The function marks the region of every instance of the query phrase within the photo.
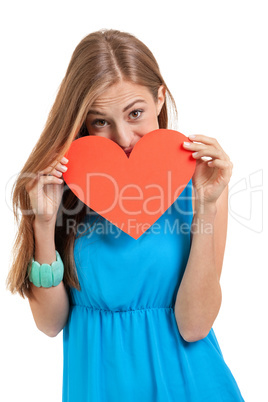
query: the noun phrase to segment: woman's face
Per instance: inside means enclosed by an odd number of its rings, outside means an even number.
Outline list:
[[[121,82],[112,86],[98,98],[94,102],[89,111],[86,120],[86,125],[89,135],[102,136],[116,142],[129,155],[132,149],[139,139],[149,132],[159,128],[158,117],[165,100],[165,88],[162,84],[159,89],[157,102],[155,102],[152,95],[146,87],[125,81]]]

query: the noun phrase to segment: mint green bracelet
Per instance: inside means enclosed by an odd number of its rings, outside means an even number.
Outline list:
[[[47,264],[40,264],[33,259],[28,265],[27,269],[29,276],[29,280],[37,287],[41,287],[48,288],[53,286],[57,286],[62,281],[64,272],[64,266],[60,255],[56,249],[56,260],[51,265]]]

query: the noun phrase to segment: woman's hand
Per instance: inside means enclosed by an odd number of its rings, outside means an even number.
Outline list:
[[[196,160],[196,166],[192,181],[195,192],[195,203],[198,208],[210,204],[215,204],[217,200],[229,182],[232,172],[233,165],[228,156],[221,147],[215,138],[213,138],[203,135],[191,135],[188,137],[191,143],[184,142],[184,148],[194,153],[192,155]],[[200,158],[203,157],[211,157],[210,161],[205,161]],[[192,141],[194,141],[200,142],[198,143]]]
[[[68,169],[65,165],[68,161],[64,156],[61,161],[57,161],[42,171],[38,172],[38,175],[33,179],[29,181],[25,187],[29,195],[33,211],[35,215],[35,220],[39,222],[52,222],[56,221],[57,212],[62,198],[64,183],[63,179],[61,177],[63,172],[64,172]]]

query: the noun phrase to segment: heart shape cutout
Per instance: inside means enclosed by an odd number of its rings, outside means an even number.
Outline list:
[[[103,137],[95,136],[86,136],[73,141],[65,156],[69,160],[67,172],[63,173],[63,178],[70,189],[81,201],[107,220],[132,237],[137,239],[156,222],[159,217],[173,204],[189,182],[195,170],[196,160],[192,157],[190,152],[184,149],[182,144],[188,138],[178,131],[166,129],[157,129],[146,134],[136,143],[129,157],[119,145],[113,141]]]

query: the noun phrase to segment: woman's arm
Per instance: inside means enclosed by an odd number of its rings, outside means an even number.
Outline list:
[[[189,257],[185,272],[178,291],[175,306],[175,314],[179,328],[181,334],[186,341],[191,342],[204,338],[208,333],[212,326],[218,314],[221,303],[221,289],[219,284],[221,273],[225,246],[227,229],[227,207],[228,187],[221,196],[216,203],[215,207],[203,212],[195,211],[193,202],[194,215],[193,222],[194,233],[192,235],[191,248]]]
[[[191,243],[191,248],[186,268],[177,295],[175,306],[175,315],[180,333],[185,340],[189,342],[197,341],[207,336],[219,312],[222,298],[220,282],[226,240],[228,211],[228,183],[231,173],[232,165],[227,155],[223,152],[215,151],[220,146],[214,146],[211,138],[203,136],[198,136],[207,144],[211,144],[209,148],[201,147],[192,143],[191,150],[203,150],[197,157],[210,156],[215,158],[214,162],[214,172],[207,166],[203,167],[206,162],[199,159],[193,182],[194,186],[193,207],[194,215],[192,224]],[[208,183],[208,192],[204,183]]]
[[[28,298],[30,306],[37,328],[48,336],[53,337],[57,335],[65,326],[69,315],[69,298],[65,287],[62,280],[59,285],[51,288],[38,288],[31,283],[32,296]],[[38,223],[38,221],[34,220],[33,229],[34,227],[35,243],[35,260],[41,264],[45,263],[50,264],[54,261],[56,261],[56,255],[54,238],[55,232],[55,223]]]

